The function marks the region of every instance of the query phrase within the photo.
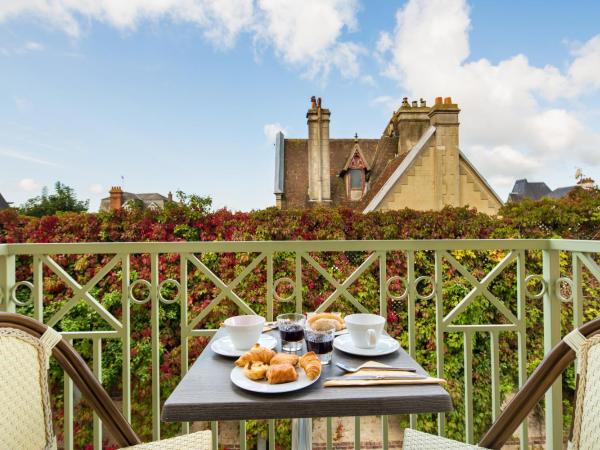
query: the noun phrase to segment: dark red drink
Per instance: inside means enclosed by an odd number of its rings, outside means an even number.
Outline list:
[[[329,353],[333,351],[333,339],[323,340],[316,339],[318,340],[314,341],[307,337],[306,342],[307,347],[307,351],[314,351],[317,355]]]
[[[292,324],[285,326],[279,326],[281,339],[282,341],[293,342],[301,341],[304,337],[304,327],[300,325],[296,324]]]

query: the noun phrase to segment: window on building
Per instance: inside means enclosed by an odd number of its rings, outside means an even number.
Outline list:
[[[351,169],[350,172],[350,185],[351,189],[358,189],[362,190],[363,186],[363,170],[361,169]]]

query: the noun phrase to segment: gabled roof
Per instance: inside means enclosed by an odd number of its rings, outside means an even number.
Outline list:
[[[526,179],[518,179],[515,183],[511,192],[509,195],[509,201],[517,201],[527,199],[538,200],[545,197],[558,199],[563,197],[578,186],[568,186],[559,188],[552,190],[543,182],[530,182]]]
[[[360,159],[362,168],[368,171],[372,170],[371,169],[370,165],[365,157],[361,149],[357,138],[355,138],[355,143],[350,154],[349,155],[343,168],[338,175],[343,176],[349,169],[353,168],[352,165],[357,153]]]
[[[512,199],[527,198],[537,200],[551,193],[551,189],[543,182],[530,182],[526,179],[518,179],[515,183],[511,192],[508,197]]]
[[[142,201],[147,208],[152,204],[159,207],[163,205],[168,199],[168,198],[158,193],[141,193],[139,194],[127,192],[123,192],[123,205],[129,202],[137,200]],[[105,198],[101,199],[100,206],[101,211],[110,211],[110,197]]]
[[[390,176],[385,178],[385,182],[381,188],[377,190],[368,203],[363,212],[365,213],[374,211],[383,200],[387,194],[393,187],[403,174],[409,169],[431,138],[435,133],[435,126],[430,126],[406,155],[404,158],[395,158],[398,160],[396,168]]]
[[[547,197],[552,198],[561,198],[565,196],[570,193],[573,189],[577,188],[579,186],[573,185],[575,186],[570,186],[558,188],[554,190],[547,195]]]
[[[6,209],[10,207],[11,203],[7,202],[4,197],[0,193],[0,209]]]
[[[472,171],[476,174],[486,187],[501,205],[504,203],[497,193],[495,191],[487,181],[486,179],[477,169],[460,149],[459,150],[460,158],[467,164]]]

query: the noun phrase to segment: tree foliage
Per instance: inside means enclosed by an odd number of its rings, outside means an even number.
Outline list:
[[[45,186],[41,195],[30,199],[20,207],[20,213],[24,215],[37,217],[50,216],[58,213],[69,212],[84,212],[88,210],[89,204],[89,200],[81,201],[77,199],[74,189],[58,181],[54,185],[55,192],[50,194]]]

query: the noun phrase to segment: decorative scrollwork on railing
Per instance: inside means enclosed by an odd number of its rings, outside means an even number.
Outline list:
[[[546,281],[543,279],[542,275],[537,275],[533,274],[529,275],[525,278],[525,295],[530,299],[538,299],[542,297],[546,293],[547,289]],[[528,285],[531,281],[535,281],[539,282],[542,286],[540,291],[532,294],[528,289]]]
[[[386,292],[389,297],[393,300],[397,300],[398,301],[402,300],[406,298],[408,294],[408,284],[405,278],[398,276],[392,276],[387,280],[386,285]],[[399,295],[395,294],[390,290],[390,286],[399,280],[402,284],[404,289],[403,293]]]
[[[129,295],[131,299],[134,303],[142,305],[150,301],[151,297],[151,290],[152,288],[151,283],[146,280],[139,279],[134,281],[130,284],[129,291]],[[144,299],[137,299],[134,294],[134,289],[138,286],[143,286],[147,288],[148,292]]]
[[[415,281],[415,287],[416,297],[422,300],[427,300],[432,299],[435,295],[435,284],[433,278],[430,276],[419,276]],[[429,294],[425,295],[419,293],[418,289],[418,285],[423,281],[427,281],[430,285],[431,287],[431,291]]]
[[[158,296],[160,301],[165,304],[173,304],[177,302],[180,298],[181,292],[181,288],[180,284],[177,280],[173,279],[166,279],[160,283],[158,289]],[[173,284],[177,290],[177,294],[171,299],[167,299],[163,297],[162,292],[163,287],[168,283]]]
[[[283,277],[276,280],[273,285],[273,292],[274,298],[280,302],[292,302],[296,292],[296,284],[291,278],[287,277]],[[291,294],[286,297],[282,297],[278,295],[277,289],[281,283],[285,282],[292,286],[293,289]]]
[[[573,302],[574,292],[574,286],[573,282],[570,278],[566,277],[561,277],[556,280],[555,285],[555,292],[557,297],[564,303],[569,303]],[[569,286],[570,294],[567,298],[562,295],[562,284],[565,283]]]
[[[21,281],[16,283],[15,283],[11,290],[11,300],[18,306],[25,306],[31,304],[33,300],[33,295],[32,295],[34,287],[33,284],[27,281]],[[23,286],[29,289],[29,296],[27,300],[23,301],[18,300],[16,296],[18,289]]]

